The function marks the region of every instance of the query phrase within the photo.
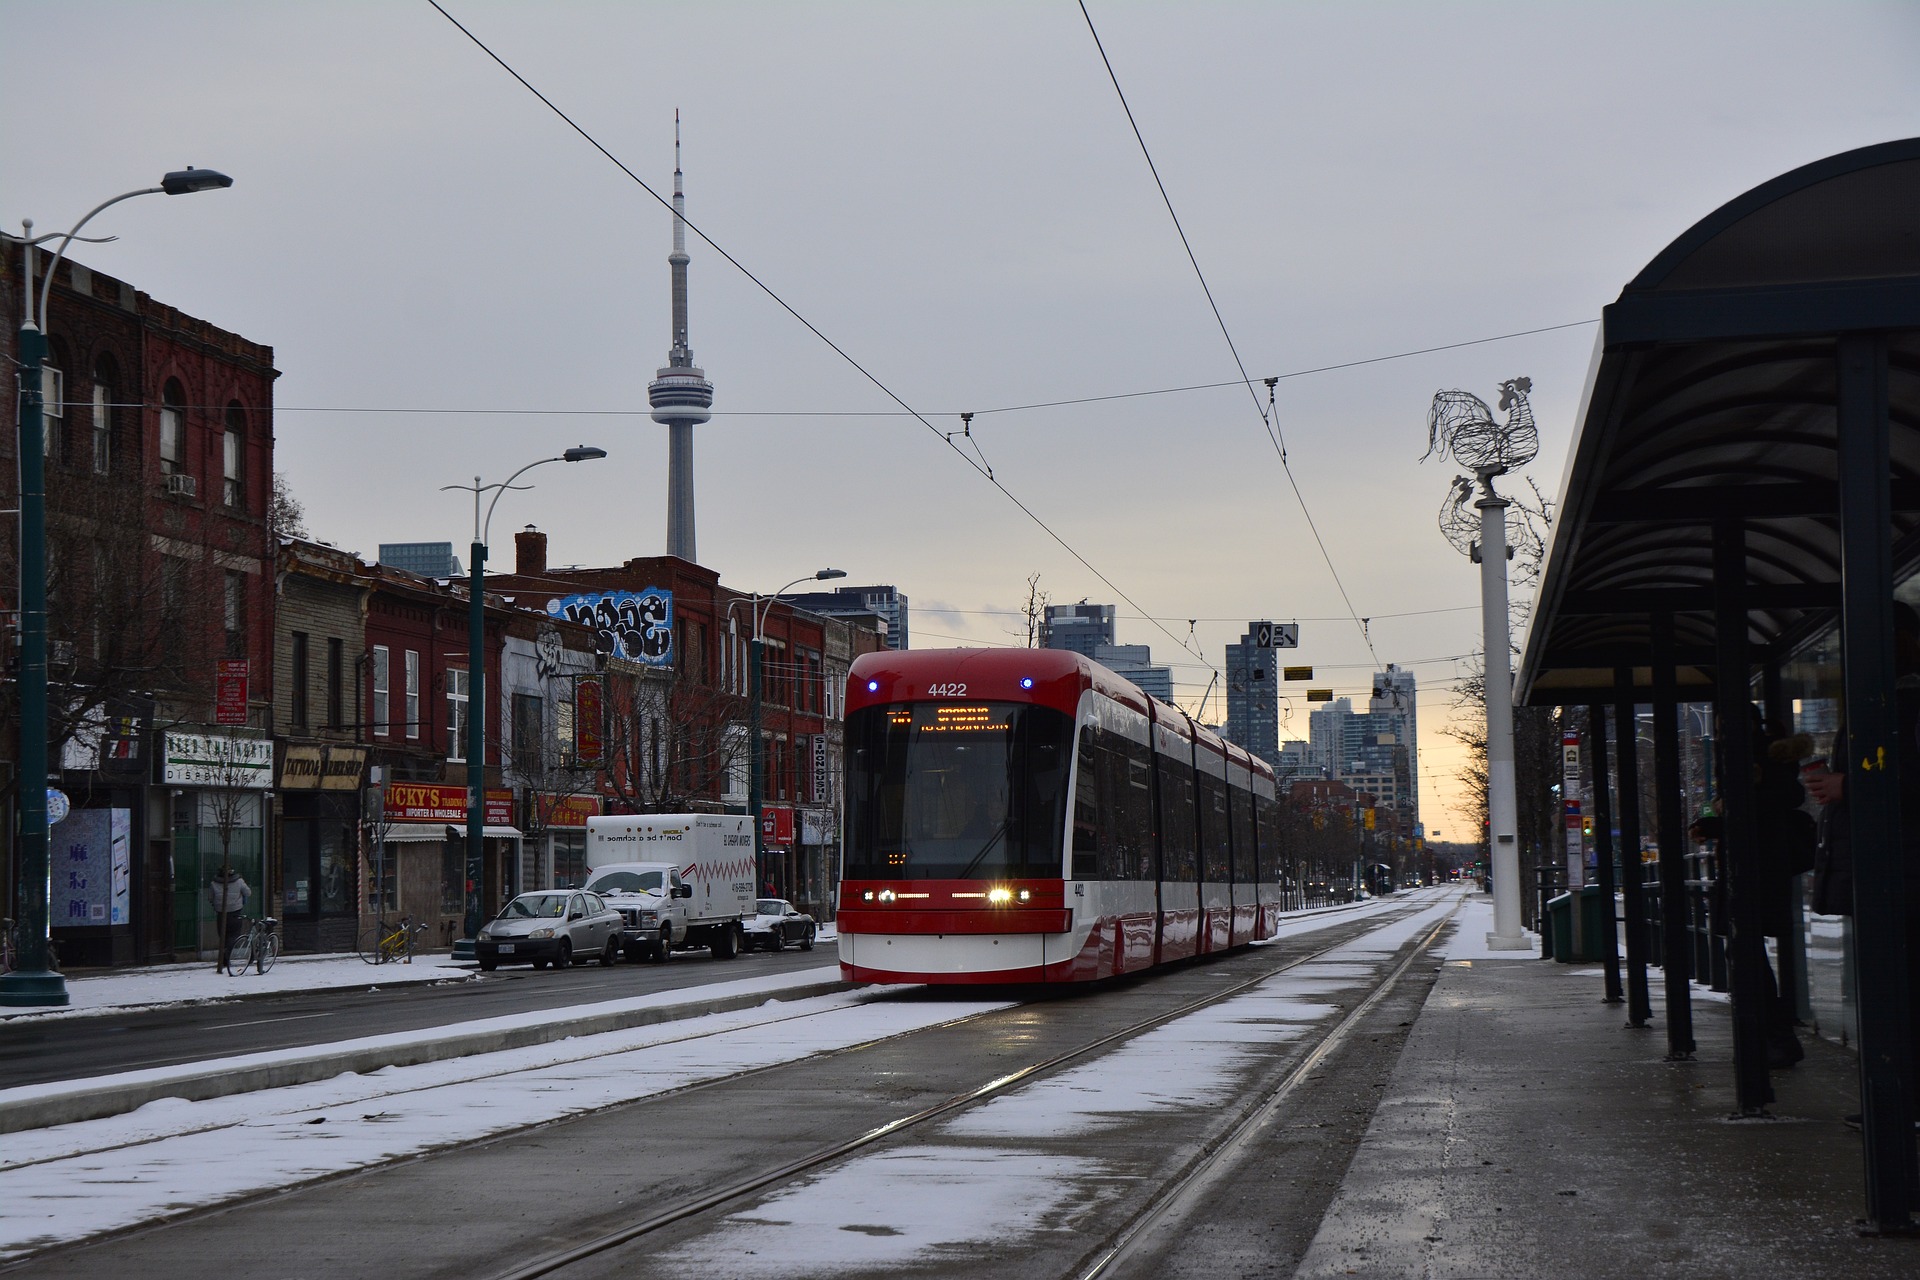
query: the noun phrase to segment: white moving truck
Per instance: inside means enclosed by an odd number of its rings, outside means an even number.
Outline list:
[[[664,962],[673,951],[705,946],[715,960],[733,959],[742,946],[744,920],[755,915],[755,851],[751,815],[651,814],[588,818],[587,823],[587,889],[600,894],[623,917],[622,948],[629,961],[648,957]]]

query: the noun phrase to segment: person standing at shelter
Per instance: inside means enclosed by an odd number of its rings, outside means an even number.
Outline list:
[[[219,935],[221,939],[216,964],[216,972],[225,972],[227,956],[244,923],[244,910],[251,895],[250,887],[243,877],[231,866],[222,866],[209,881],[207,896],[220,921]]]

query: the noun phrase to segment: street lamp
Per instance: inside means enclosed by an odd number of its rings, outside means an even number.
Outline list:
[[[491,517],[500,498],[529,469],[552,462],[576,462],[607,457],[605,449],[578,445],[557,456],[540,459],[521,467],[503,482],[485,485],[477,475],[472,485],[441,486],[474,493],[475,522],[468,582],[470,592],[467,751],[468,792],[463,935],[453,950],[453,959],[474,959],[476,938],[481,922],[481,883],[484,872],[484,736],[486,693],[484,665],[484,574]],[[482,519],[481,494],[495,491]]]
[[[756,893],[766,880],[761,828],[763,793],[760,733],[762,710],[762,670],[764,643],[764,620],[772,604],[791,587],[810,580],[829,580],[847,577],[846,571],[834,568],[825,568],[795,579],[765,598],[755,593],[751,601],[753,628],[749,649],[749,807],[754,831]],[[732,608],[738,601],[729,603],[729,615]]]
[[[23,245],[23,316],[18,342],[21,393],[19,398],[20,558],[20,745],[19,754],[20,822],[18,865],[20,908],[20,948],[15,971],[0,976],[0,1006],[65,1006],[69,1000],[64,978],[49,965],[48,758],[44,430],[42,377],[47,348],[47,309],[52,283],[65,250],[94,216],[116,203],[146,194],[183,194],[230,186],[233,179],[216,171],[190,168],[165,174],[160,185],[123,193],[96,206],[63,235],[45,276],[36,313],[33,286],[34,247],[58,233],[34,237],[30,219],[24,223],[25,236],[6,238]]]

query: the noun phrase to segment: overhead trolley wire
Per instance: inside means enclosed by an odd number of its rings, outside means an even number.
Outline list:
[[[1074,559],[1116,595],[1146,617],[1145,610],[1002,483],[982,461],[970,457],[943,432],[796,309],[674,206],[449,12],[436,0],[427,0],[449,22],[587,142],[701,240],[760,289],[763,293],[850,365],[903,410],[940,438],[952,452],[995,488]],[[1182,639],[1156,621],[1154,625],[1178,645]]]
[[[1286,477],[1351,617],[1376,664],[1379,660],[1367,627],[1354,607],[1290,466],[1282,434],[1278,428],[1277,412],[1271,412],[1273,381],[1268,382],[1270,397],[1268,409],[1261,406],[1255,389],[1172,203],[1084,0],[1077,0],[1082,14],[1130,125],[1197,277],[1269,438],[1279,456]]]

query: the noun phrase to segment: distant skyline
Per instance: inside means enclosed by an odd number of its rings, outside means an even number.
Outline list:
[[[691,331],[723,387],[698,438],[699,557],[732,584],[762,591],[829,564],[912,597],[915,645],[1022,643],[1029,576],[1056,602],[1113,602],[1119,643],[1149,645],[1194,711],[1248,620],[1300,621],[1299,663],[1339,695],[1366,698],[1374,671],[1393,661],[1419,676],[1422,809],[1431,830],[1463,832],[1450,692],[1477,644],[1477,575],[1434,526],[1452,469],[1419,461],[1431,394],[1529,375],[1544,448],[1530,475],[1555,493],[1602,306],[1660,249],[1724,201],[1800,163],[1920,130],[1920,5],[1087,5],[1248,375],[1248,393],[1076,5],[442,3],[655,190],[671,197],[676,108],[694,223],[929,422],[923,426],[690,231]],[[10,39],[0,50],[0,220],[61,229],[99,201],[189,163],[232,173],[232,190],[116,206],[89,228],[118,241],[77,247],[75,258],[276,351],[277,455],[317,537],[372,556],[380,542],[467,541],[471,510],[441,485],[489,480],[576,443],[609,450],[595,467],[543,469],[500,504],[494,536],[537,524],[556,563],[612,563],[665,550],[668,430],[650,420],[647,388],[668,345],[670,214],[426,4],[6,2]],[[1275,403],[1293,482],[1257,409],[1276,375]],[[1531,330],[1530,336],[1395,359],[1381,357]],[[1306,734],[1307,709],[1283,708],[1282,738]],[[1226,718],[1217,685],[1204,718]]]

